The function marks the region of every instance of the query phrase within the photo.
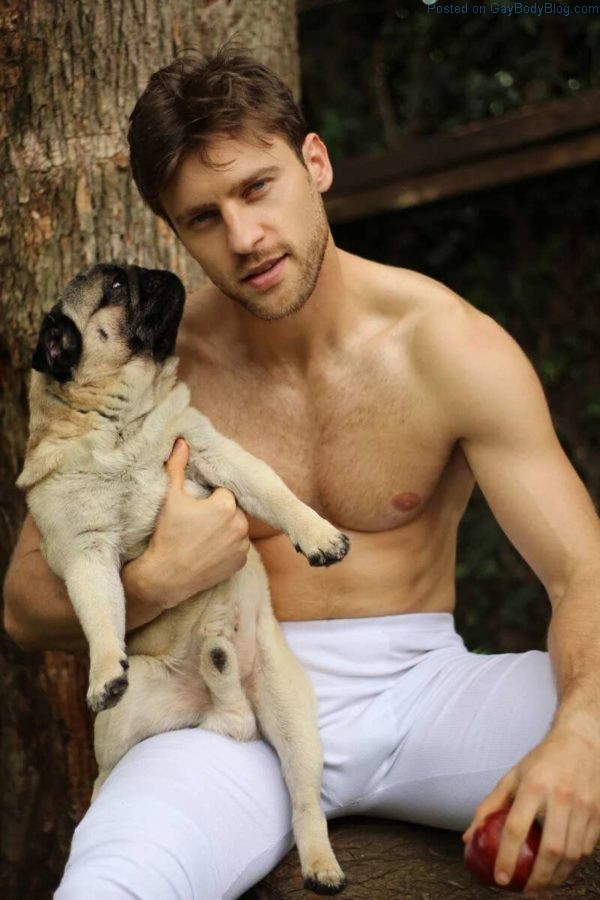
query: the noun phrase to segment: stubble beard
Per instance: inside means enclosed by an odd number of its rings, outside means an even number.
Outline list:
[[[252,315],[266,321],[284,318],[302,309],[314,291],[321,269],[327,246],[329,235],[329,227],[322,201],[318,205],[318,215],[311,235],[302,258],[299,262],[299,272],[295,284],[288,289],[288,297],[279,300],[280,308],[276,310],[270,310],[262,303],[246,293],[236,290],[229,284],[221,284],[214,282],[223,294],[240,305]],[[287,253],[290,261],[298,258],[291,247],[282,249],[280,253]]]

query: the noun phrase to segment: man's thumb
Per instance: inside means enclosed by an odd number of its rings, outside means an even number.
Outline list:
[[[183,491],[185,476],[185,469],[189,456],[189,447],[186,441],[182,438],[177,438],[170,456],[166,464],[166,468],[169,478],[172,487],[176,487]]]

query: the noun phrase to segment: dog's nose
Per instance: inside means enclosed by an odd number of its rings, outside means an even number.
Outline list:
[[[34,351],[31,365],[34,369],[48,374],[57,379],[61,384],[72,378],[73,370],[80,358],[82,350],[82,340],[80,331],[71,318],[56,307],[44,316],[41,326],[37,345]]]

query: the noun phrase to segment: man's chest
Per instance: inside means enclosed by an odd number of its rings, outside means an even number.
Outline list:
[[[192,403],[208,416],[217,429],[269,464],[299,498],[336,524],[356,531],[381,531],[398,527],[417,518],[438,486],[453,450],[436,419],[435,411],[407,365],[388,359],[381,353],[333,363],[306,378],[268,377],[263,371],[202,364],[180,366],[181,377],[190,385]],[[264,523],[251,522],[251,537],[259,538],[273,533]]]

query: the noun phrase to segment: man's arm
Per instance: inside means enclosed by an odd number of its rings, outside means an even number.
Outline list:
[[[549,634],[549,647],[561,701],[556,723],[584,728],[595,738],[600,739],[600,631],[600,520],[588,493],[565,454],[554,429],[544,392],[534,369],[517,343],[492,319],[465,305],[457,308],[442,322],[431,357],[443,409],[479,486],[503,531],[544,585],[553,608]]]
[[[503,870],[511,877],[518,850],[536,813],[545,815],[544,835],[540,853],[527,889],[561,883],[580,856],[591,851],[600,833],[600,521],[589,494],[566,456],[555,433],[544,392],[533,367],[517,343],[496,322],[458,299],[438,318],[424,327],[421,336],[431,368],[430,380],[446,426],[460,443],[469,465],[493,513],[506,535],[543,583],[553,606],[548,645],[559,697],[559,707],[547,738],[500,782],[498,788],[484,801],[467,833],[467,839],[488,812],[515,798],[497,859],[496,874]]]
[[[7,632],[17,644],[26,650],[60,650],[82,654],[87,652],[87,643],[63,582],[48,566],[41,554],[39,532],[30,514],[27,514],[4,581],[4,625]],[[130,631],[154,619],[165,608],[153,594],[147,566],[141,556],[124,566],[121,573],[127,600],[126,630]]]
[[[189,449],[184,440],[177,441],[165,467],[169,481],[169,487],[147,548],[141,555],[123,566],[121,576],[126,597],[126,633],[158,617],[161,612],[230,577],[245,564],[249,547],[248,522],[231,492],[219,487],[208,499],[197,499],[186,494],[184,488]],[[87,643],[69,598],[63,581],[52,572],[41,555],[39,532],[32,518],[27,515],[4,582],[4,617],[6,630],[17,644],[28,650],[58,649],[70,652],[87,652]]]

